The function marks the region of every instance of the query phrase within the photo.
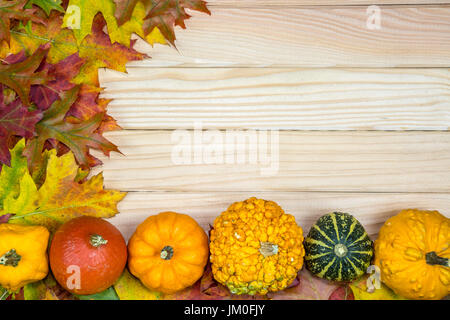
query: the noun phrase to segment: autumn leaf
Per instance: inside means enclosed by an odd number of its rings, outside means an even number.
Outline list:
[[[28,284],[23,287],[23,299],[26,300],[74,300],[75,298],[74,296],[62,288],[56,281],[50,272],[45,279],[32,283]]]
[[[76,295],[77,298],[81,300],[120,300],[118,296],[113,287],[111,287],[101,292],[90,295]]]
[[[92,35],[85,38],[84,45],[80,47],[79,52],[80,57],[86,58],[87,62],[83,67],[78,77],[73,80],[77,83],[81,83],[98,86],[98,69],[104,67],[122,72],[126,72],[126,68],[125,66],[127,62],[140,60],[149,57],[145,54],[140,53],[133,49],[135,41],[131,41],[131,46],[130,48],[118,43],[112,43],[109,36],[103,30],[105,25],[105,21],[101,15],[96,16],[92,25]]]
[[[276,293],[270,293],[269,297],[275,300],[328,300],[330,296],[338,287],[338,285],[323,279],[316,277],[304,267],[298,274],[299,284],[295,286]]]
[[[30,93],[31,101],[41,110],[45,110],[49,108],[53,102],[60,98],[60,96],[64,91],[68,91],[76,86],[72,81],[79,73],[84,61],[76,53],[55,64],[51,64],[47,62],[43,63],[38,70],[45,70],[45,72],[54,79],[43,85],[35,85],[31,87]]]
[[[113,43],[118,41],[117,36],[118,28],[117,21],[114,15],[115,11],[115,3],[111,0],[70,0],[68,4],[64,18],[63,27],[72,29],[76,38],[77,44],[81,44],[81,43],[87,35],[91,33],[94,18],[98,13],[102,14],[107,24],[108,32]]]
[[[350,284],[349,286],[353,293],[355,300],[406,300],[406,299],[396,294],[389,288],[381,282],[379,288],[373,286],[372,290],[368,290],[367,284],[369,275],[365,275],[360,279]]]
[[[26,158],[21,155],[23,151],[25,146],[25,140],[23,139],[17,143],[11,151],[8,150],[8,154],[11,153],[11,161],[10,166],[4,164],[0,173],[0,209],[2,208],[2,204],[3,200],[7,197],[16,197],[19,193],[19,186],[18,182],[21,177],[28,171]]]
[[[182,27],[184,30],[186,27],[184,21],[191,17],[186,11],[185,9],[189,9],[211,14],[205,3],[207,2],[200,0],[154,0],[150,1],[148,13],[144,19],[144,23],[143,27],[146,35],[151,33],[157,27],[167,41],[173,45],[176,39],[174,29],[175,25]],[[119,17],[121,14],[116,13]]]
[[[129,47],[132,34],[138,35],[148,43],[152,45],[155,43],[166,44],[167,43],[164,37],[161,33],[158,28],[154,28],[153,31],[148,34],[144,31],[144,19],[147,14],[147,11],[142,1],[130,6],[131,1],[116,1],[116,14],[122,10],[117,8],[128,5],[129,11],[130,16],[123,21],[120,21],[116,39],[117,38],[118,42]]]
[[[50,14],[51,10],[55,10],[60,12],[64,12],[64,10],[62,6],[61,5],[62,0],[28,0],[27,4],[26,4],[25,8],[32,8],[32,5],[35,5],[43,9],[47,16]]]
[[[11,42],[9,50],[12,52],[20,52],[23,50],[29,54],[41,45],[46,43],[51,42],[51,46],[48,53],[47,62],[55,64],[68,57],[78,52],[79,57],[85,61],[80,71],[79,75],[73,83],[99,86],[98,77],[98,69],[105,67],[122,72],[126,72],[125,64],[130,61],[140,60],[149,57],[145,54],[140,53],[133,49],[135,41],[130,41],[130,47],[125,46],[118,43],[112,43],[107,33],[104,32],[105,21],[101,15],[97,15],[94,19],[92,25],[91,34],[86,37],[80,45],[78,45],[74,36],[72,30],[62,28],[62,17],[56,13],[52,13],[49,19],[47,28],[35,23],[31,23],[25,26],[18,28],[12,32]]]
[[[160,300],[163,296],[161,293],[149,290],[136,278],[133,275],[132,276],[126,268],[121,277],[117,281],[114,285],[114,288],[117,294],[120,298],[120,300]]]
[[[340,286],[331,293],[328,299],[329,300],[354,300],[354,296],[352,290],[347,286]]]
[[[35,133],[35,125],[42,117],[42,113],[38,110],[30,111],[28,107],[23,106],[21,102],[18,98],[14,101],[8,104],[4,104],[3,90],[1,90],[2,86],[0,84],[0,164],[10,165],[11,157],[8,148],[8,142],[10,137],[14,135],[29,138],[33,137]]]
[[[25,171],[18,180],[19,192],[13,192],[3,198],[2,209],[0,215],[15,214],[9,218],[9,223],[42,225],[53,231],[61,224],[73,218],[83,215],[106,218],[114,216],[118,212],[117,204],[124,197],[125,193],[113,190],[103,190],[103,177],[101,173],[82,183],[76,181],[79,169],[71,152],[60,157],[56,156],[56,150],[51,150],[46,170],[45,182],[38,189],[29,172]],[[19,148],[23,147],[23,142]],[[1,180],[2,184],[6,182]]]
[[[72,151],[80,165],[85,168],[89,167],[97,160],[88,153],[90,148],[101,150],[106,156],[111,151],[119,152],[116,146],[107,140],[100,134],[96,131],[99,127],[104,117],[104,113],[99,113],[88,120],[76,124],[65,121],[65,117],[70,108],[78,96],[79,86],[63,93],[61,99],[54,102],[50,108],[43,113],[43,118],[35,125],[37,136],[29,140],[26,146],[24,153],[28,158],[29,166],[34,169],[42,163],[42,153],[45,142],[49,139],[54,139],[62,143]]]
[[[8,290],[0,286],[0,301],[5,300],[10,296],[10,294]]]
[[[46,71],[36,72],[46,55],[49,49],[48,45],[44,46],[39,46],[35,52],[30,57],[26,58],[22,61],[22,57],[20,56],[13,57],[11,56],[5,59],[8,64],[0,64],[0,82],[12,89],[17,93],[25,106],[29,106],[29,94],[31,85],[44,84],[51,80]],[[20,61],[11,63],[12,59],[16,59]]]
[[[28,0],[0,0],[0,18],[1,16],[0,25],[0,43],[4,40],[9,44],[10,38],[11,19],[26,22],[27,21],[35,21],[40,23],[44,23],[43,20],[36,16],[34,17],[35,9],[25,9],[24,7],[27,1]]]

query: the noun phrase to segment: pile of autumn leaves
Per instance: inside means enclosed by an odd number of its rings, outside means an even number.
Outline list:
[[[131,40],[133,33],[152,44],[156,42],[175,44],[174,25],[185,27],[184,20],[189,18],[185,8],[209,13],[204,1],[196,0],[4,0],[0,0],[0,60],[0,164],[11,165],[10,148],[22,137],[27,140],[23,155],[27,156],[29,168],[34,171],[43,165],[43,150],[56,148],[58,155],[72,151],[80,168],[87,169],[99,164],[99,160],[90,154],[91,149],[101,150],[106,156],[112,151],[118,151],[116,146],[102,136],[104,132],[120,128],[115,120],[106,113],[109,100],[98,97],[101,91],[98,78],[98,69],[104,67],[124,72],[126,62],[147,59],[147,55],[132,49],[136,40]]]
[[[121,129],[115,120],[106,113],[109,100],[100,97],[101,89],[98,77],[98,68],[107,68],[123,72],[127,62],[141,60],[149,56],[134,49],[136,35],[151,44],[156,43],[175,45],[174,26],[185,27],[184,21],[190,17],[185,9],[210,13],[204,1],[196,0],[0,0],[0,223],[13,223],[43,225],[52,230],[68,220],[82,214],[107,218],[117,214],[117,204],[126,194],[113,190],[104,190],[102,173],[87,179],[90,168],[102,163],[90,153],[92,149],[97,150],[108,156],[111,151],[119,151],[117,147],[103,136],[104,132]],[[0,300],[5,297],[0,287]]]

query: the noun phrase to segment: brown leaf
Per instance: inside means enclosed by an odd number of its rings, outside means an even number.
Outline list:
[[[275,300],[327,300],[330,296],[339,286],[328,281],[314,276],[304,267],[298,274],[299,284],[295,286],[276,293],[270,293],[269,297]]]

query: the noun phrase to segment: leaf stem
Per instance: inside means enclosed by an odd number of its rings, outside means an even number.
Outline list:
[[[3,290],[5,290],[2,295],[1,294],[0,300],[5,300],[9,295],[9,291],[5,289]]]
[[[78,207],[75,205],[70,205],[72,206],[61,207],[49,209],[45,210],[37,211],[32,212],[21,215],[16,215],[12,216],[9,220],[13,220],[18,219],[25,218],[29,216],[40,214],[44,214],[50,212],[72,208]]]

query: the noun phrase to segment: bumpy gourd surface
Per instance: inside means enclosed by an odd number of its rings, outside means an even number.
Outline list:
[[[229,288],[233,294],[265,294],[270,291],[279,291],[290,285],[303,265],[304,248],[302,244],[303,238],[302,229],[297,225],[293,216],[285,213],[275,202],[252,198],[245,201],[234,203],[215,220],[213,229],[211,233],[211,242],[210,247],[212,268],[215,279]]]
[[[378,238],[375,242],[375,264],[381,268],[381,280],[398,294],[411,299],[441,299],[450,293],[450,269],[448,262],[450,255],[450,220],[436,211],[404,210],[397,215],[387,220],[381,229]],[[426,262],[426,254],[434,251],[437,256],[447,260],[447,265],[431,265]]]
[[[367,268],[370,264],[373,254],[372,242],[359,221],[349,214],[336,212],[321,217],[311,229],[305,240],[305,248],[306,252],[305,261],[307,268],[314,274],[322,278],[334,281],[351,281],[358,278],[366,272]]]

